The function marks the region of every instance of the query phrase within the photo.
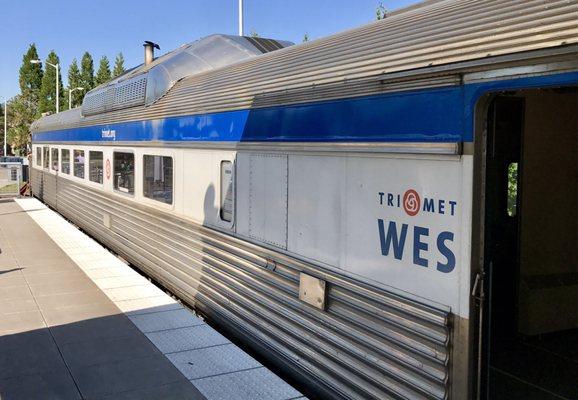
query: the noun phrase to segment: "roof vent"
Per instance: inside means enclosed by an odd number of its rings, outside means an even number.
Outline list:
[[[145,41],[143,45],[144,47],[144,64],[145,66],[151,64],[154,60],[154,50],[155,48],[159,50],[160,50],[160,46],[157,44],[151,41]]]

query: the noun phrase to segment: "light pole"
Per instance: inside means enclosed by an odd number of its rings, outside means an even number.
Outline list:
[[[69,110],[71,109],[72,101],[72,93],[77,90],[82,90],[85,88],[81,87],[78,87],[74,88],[70,88],[66,89],[69,91]]]
[[[59,113],[59,63],[55,64],[49,63],[47,60],[46,64],[51,66],[55,68],[56,70],[56,113]],[[29,61],[33,64],[41,64],[42,62],[41,60],[37,59]]]
[[[243,0],[239,0],[238,6],[239,8],[238,13],[239,11],[239,36],[243,36],[244,35],[243,22]]]
[[[3,152],[3,156],[7,157],[7,100],[8,99],[4,98],[4,133]]]

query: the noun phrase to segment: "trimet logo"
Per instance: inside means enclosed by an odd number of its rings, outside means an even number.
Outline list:
[[[457,213],[457,201],[431,197],[421,196],[413,189],[408,189],[403,194],[395,193],[378,192],[379,205],[388,210],[380,212],[384,218],[377,218],[379,244],[382,256],[391,257],[399,261],[410,262],[417,266],[426,268],[435,267],[440,273],[451,273],[456,267],[456,256],[454,252],[455,245],[454,241],[455,235],[453,231],[440,229],[440,224],[427,217],[417,219],[410,221],[406,218],[398,221],[401,211],[391,213],[390,208],[403,209],[408,216],[413,217],[420,213],[426,213],[453,216]]]
[[[406,213],[410,216],[414,216],[418,213],[420,209],[421,201],[418,193],[414,189],[410,189],[405,192],[403,199],[403,207]]]
[[[423,202],[419,194],[413,189],[407,189],[403,195],[395,193],[378,192],[378,196],[379,204],[386,207],[403,208],[406,214],[412,217],[418,215],[420,212],[454,216],[457,211],[457,201],[423,196]]]

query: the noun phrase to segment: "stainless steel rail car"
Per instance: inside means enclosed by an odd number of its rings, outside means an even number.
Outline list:
[[[573,398],[572,371],[552,376],[537,367],[536,354],[561,362],[550,342],[573,344],[577,328],[576,163],[578,56],[578,1],[487,1],[447,0],[426,2],[392,13],[383,21],[304,44],[215,35],[179,49],[87,93],[81,108],[42,118],[33,127],[32,191],[35,195],[296,378],[322,398],[421,399],[497,398],[507,392],[540,391]]]

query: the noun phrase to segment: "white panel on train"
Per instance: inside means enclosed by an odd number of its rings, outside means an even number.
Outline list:
[[[346,177],[347,157],[328,157],[290,156],[289,165],[290,170],[289,213],[291,220],[291,226],[288,237],[288,249],[297,254],[302,254],[326,263],[343,268],[342,262],[345,249],[343,245],[347,231],[341,228],[345,221],[340,217],[347,214],[344,191],[347,185],[342,182]]]
[[[184,174],[183,178],[185,183],[183,187],[184,192],[183,197],[184,201],[183,208],[185,214],[194,220],[205,225],[216,226],[229,229],[232,228],[233,222],[223,220],[220,215],[221,201],[221,164],[224,160],[232,162],[235,158],[235,152],[217,151],[189,150],[184,152],[183,162],[184,166],[183,170]]]
[[[245,200],[248,218],[244,221],[247,225],[243,226],[241,220],[238,227],[240,233],[261,241],[283,248],[287,248],[287,173],[287,155],[257,154],[250,154],[239,164],[245,164],[243,179],[248,179],[248,190],[242,193],[246,196]]]
[[[290,169],[288,250],[318,261],[339,267],[353,274],[366,277],[381,283],[450,307],[458,314],[467,312],[467,304],[460,300],[459,284],[464,261],[461,252],[463,207],[469,210],[470,198],[464,198],[462,191],[462,175],[466,172],[460,159],[419,159],[409,158],[291,156]],[[469,228],[462,233],[469,236]]]

